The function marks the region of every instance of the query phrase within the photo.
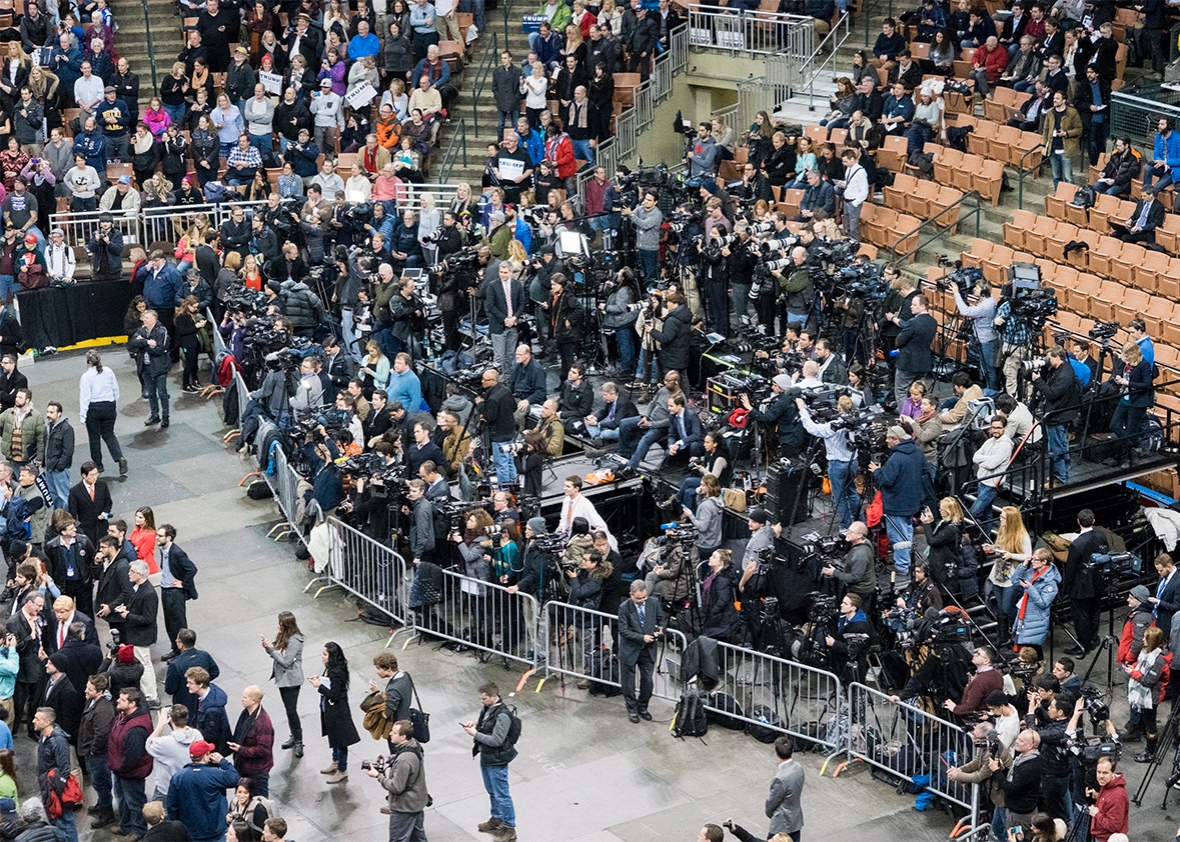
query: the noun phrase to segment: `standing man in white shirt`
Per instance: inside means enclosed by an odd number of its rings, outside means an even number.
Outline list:
[[[51,282],[64,282],[69,283],[73,281],[76,265],[76,261],[73,248],[64,242],[64,230],[60,228],[53,228],[50,234],[50,241],[46,247],[44,253],[48,275]]]
[[[854,150],[846,150],[841,156],[845,167],[845,179],[836,183],[842,189],[845,230],[850,238],[859,242],[859,220],[861,207],[870,195],[867,173],[859,163],[859,155]]]
[[[601,531],[606,533],[613,549],[617,549],[615,540],[608,527],[590,500],[581,494],[582,477],[578,475],[571,475],[564,481],[564,496],[559,523],[555,533],[570,535],[573,520],[577,517],[585,518],[590,527],[591,533]]]

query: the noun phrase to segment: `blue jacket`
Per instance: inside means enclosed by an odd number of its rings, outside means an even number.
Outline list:
[[[105,135],[99,129],[91,132],[84,131],[75,138],[73,149],[74,154],[81,154],[85,156],[87,164],[100,172],[106,172],[106,148],[107,144]]]
[[[925,458],[912,439],[905,439],[893,448],[887,460],[874,474],[874,478],[881,489],[884,514],[901,517],[912,516],[917,513],[921,505],[922,495],[922,477],[927,464]]]
[[[180,821],[186,826],[192,839],[197,841],[224,838],[227,828],[226,816],[228,811],[226,790],[236,787],[240,777],[231,763],[223,758],[218,765],[189,763],[172,777],[168,790],[166,806],[168,819]]]
[[[196,714],[190,713],[190,726],[201,732],[205,740],[213,744],[219,753],[229,754],[228,743],[232,735],[226,711],[227,694],[215,684],[211,684],[209,693],[196,709]],[[194,833],[194,838],[200,838],[198,834]]]
[[[12,698],[15,688],[16,679],[20,665],[18,652],[16,647],[0,647],[0,698]]]
[[[1051,606],[1058,593],[1061,575],[1055,565],[1051,564],[1027,589],[1028,600],[1022,620],[1019,615],[1019,609],[1023,596],[1018,597],[1016,605],[1017,609],[1017,618],[1013,627],[1013,636],[1017,644],[1042,645],[1048,631]],[[1014,572],[1011,579],[1014,587],[1021,588],[1020,582],[1032,580],[1034,571],[1030,564],[1020,564]]]
[[[144,295],[149,307],[171,308],[175,306],[177,296],[182,284],[182,280],[176,268],[170,264],[166,263],[158,273],[153,274],[149,271],[144,277]]]
[[[1157,132],[1154,140],[1153,161],[1165,161],[1169,167],[1180,167],[1180,133],[1171,130],[1166,139]]]
[[[531,404],[542,404],[548,396],[546,374],[540,363],[535,360],[530,360],[529,364],[523,367],[518,363],[514,365],[509,386],[515,400],[527,400]]]

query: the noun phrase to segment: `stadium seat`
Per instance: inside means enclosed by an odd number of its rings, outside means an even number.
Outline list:
[[[1074,197],[1078,188],[1070,182],[1062,181],[1058,185],[1053,194],[1045,196],[1045,204],[1046,214],[1057,219],[1066,219],[1065,204],[1069,203]]]
[[[1013,212],[1012,220],[1002,224],[1003,239],[1004,243],[1015,248],[1023,248],[1025,232],[1032,228],[1037,219],[1037,215],[1031,211],[1019,209]]]

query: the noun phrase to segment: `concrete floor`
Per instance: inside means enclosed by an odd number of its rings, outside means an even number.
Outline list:
[[[322,642],[337,640],[353,665],[351,703],[356,706],[373,671],[370,661],[389,639],[386,630],[357,621],[355,603],[329,591],[316,600],[301,593],[311,574],[294,558],[292,545],[269,541],[265,535],[276,518],[272,501],[251,502],[237,485],[247,467],[222,441],[219,409],[174,387],[172,428],[163,432],[141,426],[148,413],[124,351],[110,347],[104,358],[118,373],[123,391],[117,429],[131,465],[127,478],[109,477],[117,515],[129,518],[137,506],[152,505],[159,523],[170,522],[178,529],[178,542],[198,564],[199,601],[189,604],[189,622],[221,667],[220,683],[234,705],[247,684],[263,685],[279,743],[289,734],[278,696],[269,682],[270,661],[259,645],[259,634],[273,636],[278,611],[294,610],[307,639],[306,671],[313,675]],[[703,824],[733,818],[756,834],[766,831],[762,800],[777,765],[771,748],[733,731],[713,729],[704,740],[675,741],[667,731],[673,705],[654,700],[655,723],[629,724],[620,699],[601,700],[551,678],[538,693],[536,678],[512,698],[525,723],[519,756],[510,769],[521,839],[543,842],[689,842]],[[456,724],[478,713],[477,685],[491,679],[508,695],[520,677],[498,665],[418,644],[402,634],[393,643],[402,665],[412,672],[431,719],[434,739],[426,748],[426,769],[435,806],[427,812],[426,829],[432,842],[486,839],[474,827],[488,816],[488,804],[468,739]],[[331,787],[317,771],[331,759],[319,732],[314,697],[305,691],[300,703],[308,745],[302,760],[279,750],[270,785],[297,842],[331,839],[371,842],[387,838],[382,789],[360,771],[359,761],[376,755],[378,747],[366,734],[352,752],[350,781]],[[945,838],[952,824],[943,812],[914,813],[912,800],[871,779],[862,764],[836,779],[820,776],[822,756],[800,755],[807,772],[804,804],[807,840],[936,840]],[[77,379],[85,368],[79,353],[50,358],[26,369],[38,408],[56,397],[76,423]],[[1161,813],[1162,783],[1155,783],[1145,808],[1132,810],[1132,839],[1171,839],[1180,816]],[[16,737],[22,794],[35,792],[33,746],[25,737]],[[109,831],[90,831],[86,813],[77,814],[82,838],[107,842]],[[84,431],[79,436],[75,467],[88,457]],[[1133,790],[1141,767],[1126,763]]]

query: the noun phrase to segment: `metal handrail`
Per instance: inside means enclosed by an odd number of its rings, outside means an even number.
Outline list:
[[[805,37],[813,41],[813,17],[758,10],[735,12],[694,5],[689,5],[687,17],[693,47],[719,49],[734,55],[766,55],[781,54],[788,45],[798,42],[797,33],[806,33]],[[796,50],[791,52],[794,58],[804,59],[809,51]]]
[[[479,134],[478,119],[480,105],[479,101],[489,76],[493,71],[499,59],[498,34],[493,32],[492,37],[491,49],[487,51],[475,71],[472,88],[473,106],[473,132],[478,138]]]
[[[157,79],[156,60],[154,54],[154,49],[151,31],[151,22],[149,19],[149,12],[147,4],[147,0],[141,0],[144,18],[147,43],[147,50],[152,81],[152,89],[159,91]]]
[[[939,219],[948,214],[953,210],[962,206],[969,198],[974,197],[975,201],[974,213],[975,223],[975,237],[979,236],[980,229],[981,197],[979,191],[973,190],[964,194],[961,198],[945,208],[933,217],[923,221],[919,225],[896,240],[889,250],[894,256],[893,261],[897,263],[906,262],[912,254],[916,256],[923,247],[943,236],[950,230],[950,225],[940,229],[924,243],[919,236],[919,243],[911,250],[899,255],[897,250],[901,243],[929,226],[936,224]]]
[[[826,36],[815,48],[811,55],[799,70],[801,77],[807,80],[800,83],[808,88],[808,109],[815,112],[814,95],[815,80],[823,75],[827,66],[831,65],[834,69],[834,63],[839,51],[850,36],[851,30],[851,15],[846,12],[839,17]],[[816,60],[823,56],[827,57],[816,67]]]
[[[461,153],[463,167],[467,168],[467,142],[465,118],[461,118],[457,124],[452,124],[453,131],[451,141],[448,145],[442,160],[439,165],[437,176],[439,182],[445,184],[449,182],[458,157]]]
[[[1023,153],[1018,164],[1018,209],[1023,209],[1023,194],[1024,180],[1026,172],[1030,173],[1035,169],[1039,170],[1044,162],[1043,160],[1034,167],[1025,168],[1025,161],[1029,156],[1035,152],[1043,152],[1043,146],[1039,144]]]

